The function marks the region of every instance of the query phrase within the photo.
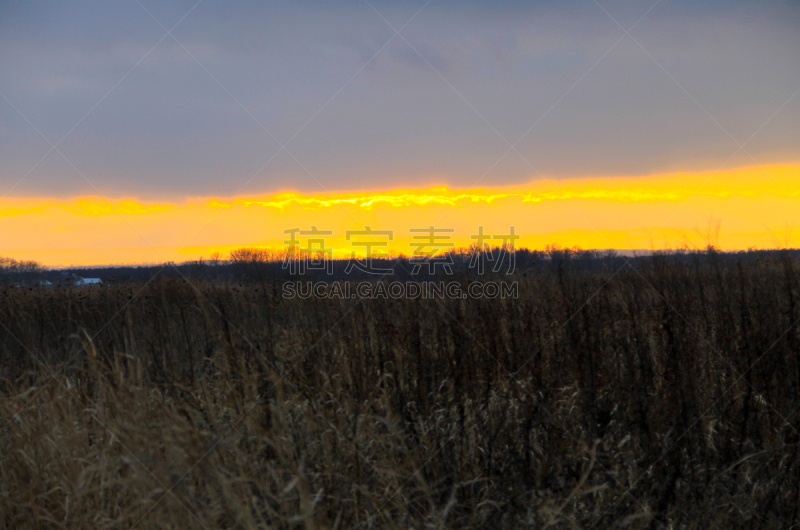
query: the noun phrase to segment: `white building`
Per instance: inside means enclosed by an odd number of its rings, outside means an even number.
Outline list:
[[[101,279],[97,278],[76,278],[74,282],[74,286],[83,286],[98,285],[102,284]]]

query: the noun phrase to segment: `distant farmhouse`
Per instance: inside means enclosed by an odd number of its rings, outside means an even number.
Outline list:
[[[77,287],[98,286],[102,285],[102,280],[99,278],[85,278],[77,276],[72,273],[61,271],[61,284]],[[43,282],[39,285],[53,285],[51,282]]]
[[[98,287],[102,286],[102,280],[99,278],[85,278],[70,274],[62,273],[60,280],[55,282],[46,280],[30,280],[14,282],[11,284],[18,288],[39,286],[40,287],[51,288],[59,286],[68,287]]]
[[[103,282],[98,278],[83,278],[77,277],[73,285],[78,286],[84,286],[99,285]]]

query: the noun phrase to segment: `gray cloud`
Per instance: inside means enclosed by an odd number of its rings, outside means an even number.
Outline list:
[[[661,2],[630,32],[667,73],[627,36],[601,61],[601,57],[624,33],[594,2],[432,2],[402,32],[413,48],[394,33],[365,2],[227,3],[205,0],[174,31],[180,45],[165,33],[136,2],[0,3],[0,91],[52,142],[58,141],[141,60],[139,64],[70,134],[59,148],[104,194],[149,197],[232,194],[256,174],[245,193],[297,189],[309,192],[340,189],[388,187],[433,183],[470,186],[487,172],[482,185],[517,183],[535,179],[535,172],[515,153],[496,163],[509,147],[497,134],[514,143],[538,120],[517,148],[541,173],[551,177],[648,174],[674,170],[715,169],[737,149],[723,128],[739,142],[747,140],[800,86],[800,6],[794,3]],[[50,148],[5,101],[0,100],[0,193],[5,194]],[[800,95],[791,101],[747,146],[760,163],[800,162]],[[66,195],[95,191],[54,152],[13,191],[15,196]],[[630,27],[653,5],[646,2],[599,1],[622,26]],[[374,2],[375,8],[398,30],[424,2]],[[168,29],[192,8],[193,2],[147,2],[142,2]],[[292,142],[261,173],[255,174],[279,149],[278,145],[253,117],[281,142]],[[221,88],[185,50],[220,80]],[[753,160],[740,155],[730,163],[751,164]],[[569,90],[599,60],[590,73]]]

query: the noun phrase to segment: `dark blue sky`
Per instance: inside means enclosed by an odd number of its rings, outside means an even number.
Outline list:
[[[518,184],[544,176],[640,175],[679,170],[706,170],[734,166],[800,161],[800,95],[788,100],[800,87],[800,3],[677,2],[673,1],[465,2],[219,2],[131,2],[0,2],[0,196],[63,196],[101,193],[145,198],[262,193],[290,189],[308,192],[444,184],[455,186]],[[58,148],[76,168],[54,151],[30,171],[51,148],[32,126],[54,143],[69,133]],[[743,152],[733,153],[758,130]],[[164,32],[180,21],[171,38]],[[75,168],[98,188],[94,191]]]

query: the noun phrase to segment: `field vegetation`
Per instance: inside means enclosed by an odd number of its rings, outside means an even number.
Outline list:
[[[583,256],[562,249],[517,269],[519,299],[388,299],[366,300],[284,299],[276,276],[243,273],[236,279],[158,270],[146,280],[108,282],[99,289],[0,286],[0,528],[675,528],[796,527],[800,522],[800,288],[797,259],[787,252],[737,258],[714,252],[634,258]]]

